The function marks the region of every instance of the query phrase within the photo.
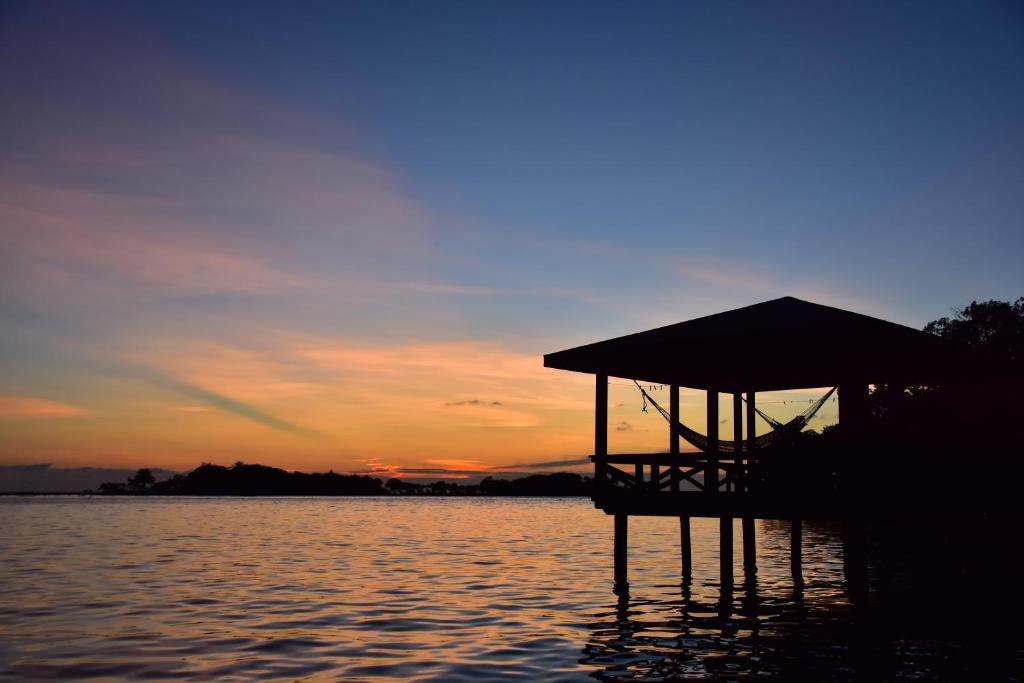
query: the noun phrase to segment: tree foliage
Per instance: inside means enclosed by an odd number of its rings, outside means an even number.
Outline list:
[[[956,310],[954,317],[944,317],[926,324],[924,330],[948,340],[957,345],[980,352],[1001,363],[1018,364],[1024,360],[1024,296],[1011,303],[993,300],[982,302],[974,301],[970,304]]]

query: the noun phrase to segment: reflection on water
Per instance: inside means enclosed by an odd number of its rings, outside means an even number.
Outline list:
[[[966,628],[851,606],[844,591],[841,546],[835,527],[804,525],[804,589],[796,591],[789,575],[788,524],[758,522],[758,574],[744,579],[738,546],[735,589],[723,598],[719,588],[717,520],[693,520],[693,583],[679,584],[678,526],[674,519],[631,519],[630,577],[632,597],[618,602],[611,592],[611,520],[579,499],[69,499],[0,499],[0,680],[86,679],[251,680],[659,680],[766,676],[818,680],[959,679],[985,666],[1007,676],[1021,656],[1020,644],[996,646],[988,635],[964,639]]]

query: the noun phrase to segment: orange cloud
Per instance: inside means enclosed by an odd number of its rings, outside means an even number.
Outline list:
[[[49,418],[74,416],[82,414],[84,411],[74,406],[40,398],[4,395],[0,397],[0,418]]]
[[[447,469],[455,470],[482,471],[489,469],[489,465],[478,460],[460,459],[442,459],[429,459],[422,461],[428,465],[433,465]]]

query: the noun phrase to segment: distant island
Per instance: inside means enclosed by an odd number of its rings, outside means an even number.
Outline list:
[[[461,484],[444,481],[420,484],[393,478],[386,481],[365,475],[326,473],[289,472],[280,468],[237,462],[232,467],[204,464],[185,474],[178,474],[163,481],[157,481],[149,469],[141,469],[123,482],[109,482],[101,484],[97,493],[106,495],[265,496],[591,496],[591,478],[568,472],[530,475],[515,479],[496,479],[488,476],[476,484]]]

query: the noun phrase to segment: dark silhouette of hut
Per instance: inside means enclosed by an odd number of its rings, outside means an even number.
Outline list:
[[[858,519],[877,503],[857,488],[871,468],[865,445],[869,384],[927,384],[941,378],[955,362],[942,339],[912,328],[840,309],[786,297],[771,301],[545,355],[544,366],[596,375],[594,503],[615,519],[615,589],[627,592],[626,554],[628,515],[667,515],[680,517],[683,574],[690,574],[689,517],[696,516],[720,517],[722,586],[732,583],[732,519],[743,518],[744,566],[756,572],[753,519],[791,519],[794,580],[800,582],[800,521],[811,518]],[[832,387],[838,391],[840,443],[830,477],[805,487],[786,486],[764,475],[773,465],[786,459],[788,439],[806,423],[772,424],[774,441],[756,436],[757,392]],[[661,409],[669,424],[668,452],[657,454],[607,454],[608,382],[610,375],[670,387],[669,408]],[[679,420],[679,387],[706,390],[708,434],[700,436]],[[719,438],[719,393],[733,394],[733,439]],[[859,556],[857,533],[848,534],[847,560]],[[680,453],[679,436],[686,436],[702,452]]]

